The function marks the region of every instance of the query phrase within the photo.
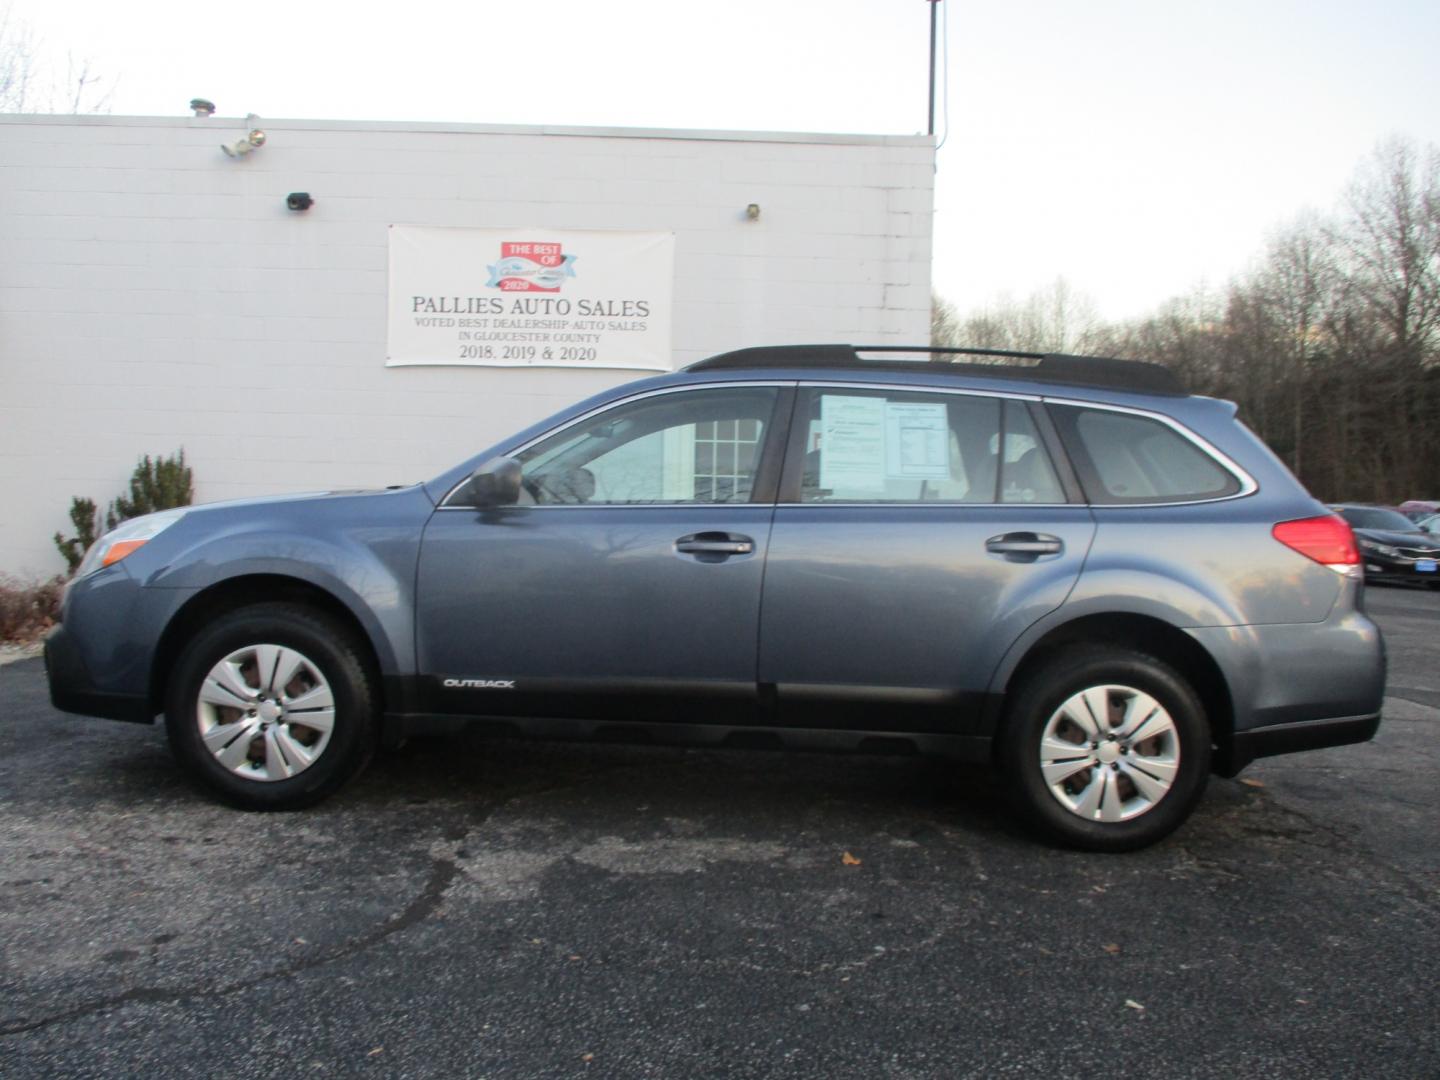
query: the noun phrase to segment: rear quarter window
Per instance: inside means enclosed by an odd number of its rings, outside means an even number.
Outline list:
[[[1050,406],[1091,504],[1119,504],[1193,501],[1224,498],[1241,492],[1240,480],[1202,448],[1168,424],[1146,416],[1081,406]]]

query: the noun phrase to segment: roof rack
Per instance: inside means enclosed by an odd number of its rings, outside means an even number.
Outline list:
[[[915,346],[858,346],[838,344],[751,347],[727,352],[687,365],[686,372],[762,368],[844,368],[860,370],[916,371],[1050,382],[1071,385],[1096,386],[1181,396],[1189,393],[1173,371],[1156,363],[1110,358],[975,348]],[[929,360],[892,359],[861,354],[929,354]],[[985,362],[967,362],[938,358],[954,356],[985,357]],[[1004,363],[1008,360],[1032,361],[1026,364]]]

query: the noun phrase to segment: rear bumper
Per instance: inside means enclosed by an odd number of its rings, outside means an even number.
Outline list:
[[[1214,772],[1232,778],[1257,758],[1369,741],[1377,733],[1381,717],[1377,714],[1341,717],[1280,724],[1234,733],[1228,747],[1223,747],[1214,762]]]
[[[1384,640],[1377,626],[1362,612],[1352,607],[1358,597],[1347,594],[1329,619],[1319,623],[1271,624],[1195,629],[1188,631],[1218,663],[1233,707],[1231,730],[1217,729],[1213,772],[1232,777],[1257,758],[1369,741],[1379,728],[1385,688],[1386,660]],[[1345,589],[1359,592],[1360,582],[1347,580]]]
[[[153,719],[146,695],[97,690],[73,639],[62,625],[55,628],[45,640],[44,660],[52,705],[61,711],[102,718],[149,724]]]

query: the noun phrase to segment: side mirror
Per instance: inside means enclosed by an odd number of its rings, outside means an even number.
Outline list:
[[[484,462],[471,474],[464,496],[464,502],[479,509],[514,505],[520,500],[522,468],[518,461],[509,457],[497,457]]]

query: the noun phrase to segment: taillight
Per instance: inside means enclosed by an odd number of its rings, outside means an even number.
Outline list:
[[[1350,573],[1352,567],[1358,567],[1361,561],[1351,526],[1338,515],[1329,514],[1320,516],[1277,523],[1271,531],[1274,538],[1299,553],[1340,573]]]

